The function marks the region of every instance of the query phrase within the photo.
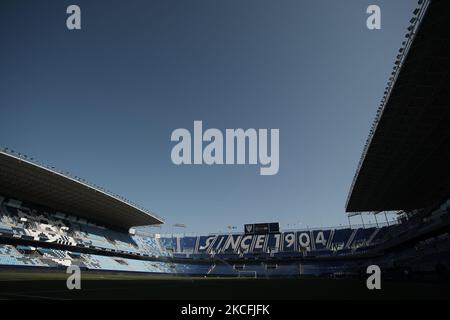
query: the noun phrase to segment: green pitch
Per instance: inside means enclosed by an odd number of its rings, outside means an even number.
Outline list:
[[[381,290],[368,290],[364,279],[324,279],[310,278],[278,279],[218,278],[208,278],[162,275],[110,273],[82,271],[81,290],[68,290],[66,284],[68,275],[61,271],[46,271],[0,270],[0,299],[214,299],[227,300],[250,299],[262,300],[267,299],[378,299],[425,298],[450,298],[450,287],[448,283],[435,283],[431,284],[407,282],[394,282],[384,281]]]

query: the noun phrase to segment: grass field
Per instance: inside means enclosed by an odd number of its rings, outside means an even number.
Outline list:
[[[67,275],[63,272],[39,272],[0,270],[0,299],[208,299],[236,300],[243,299],[288,299],[368,299],[439,298],[450,299],[450,286],[441,284],[430,284],[403,282],[382,282],[382,290],[371,291],[366,288],[365,280],[333,279],[255,279],[233,278],[201,278],[136,274],[99,273],[87,272],[82,273],[81,290],[68,290],[66,286]]]

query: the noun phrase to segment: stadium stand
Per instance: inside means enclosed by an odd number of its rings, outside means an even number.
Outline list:
[[[144,252],[148,255],[156,256],[167,255],[161,251],[155,239],[148,238],[144,239],[138,236],[134,236],[102,227],[78,218],[60,213],[51,214],[43,208],[27,206],[16,200],[8,199],[1,202],[0,207],[1,213],[2,229],[6,233],[11,233],[14,237],[26,239],[66,245],[71,246],[78,246],[116,252],[120,252],[139,255]]]
[[[417,261],[418,270],[425,271],[440,265],[442,270],[447,270],[447,263],[435,259],[447,255],[450,246],[445,242],[449,239],[448,232],[435,233],[443,228],[450,226],[450,199],[438,206],[417,210],[413,213],[405,212],[399,216],[400,223],[376,227],[372,226],[351,228],[300,230],[266,234],[215,234],[200,236],[170,236],[131,234],[107,228],[77,217],[2,196],[0,204],[0,219],[2,226],[0,237],[0,267],[64,268],[75,264],[85,270],[102,271],[177,274],[200,276],[230,276],[287,277],[295,275],[333,276],[358,274],[362,267],[359,259],[365,259],[366,263],[375,261],[392,269],[393,261],[400,265],[412,260]],[[410,241],[425,238],[412,247],[404,246]],[[402,254],[392,254],[400,245]]]
[[[4,151],[0,151],[0,268],[63,268],[75,264],[86,270],[100,271],[156,273],[203,276],[258,277],[325,276],[333,277],[365,275],[367,265],[376,264],[383,268],[383,275],[436,275],[450,278],[450,228],[449,143],[450,135],[448,102],[450,66],[448,58],[450,43],[449,31],[450,19],[442,13],[449,12],[450,2],[442,0],[421,1],[413,16],[407,37],[401,48],[374,124],[355,175],[345,208],[349,213],[373,212],[375,216],[385,210],[396,210],[398,223],[384,225],[303,230],[286,230],[274,233],[250,234],[243,233],[188,236],[146,235],[131,231],[129,228],[162,223],[162,219],[118,196],[74,178]]]
[[[240,276],[251,274],[263,274],[267,276],[286,276],[299,273],[299,262],[284,263],[283,259],[294,259],[330,257],[345,250],[349,253],[356,253],[356,249],[365,246],[377,228],[336,229],[304,231],[300,230],[258,235],[232,234],[220,234],[204,236],[188,236],[184,237],[170,236],[130,234],[93,223],[85,219],[1,195],[0,200],[1,241],[12,244],[2,244],[0,252],[0,267],[22,267],[63,268],[74,264],[86,270],[124,272],[135,272],[221,276]],[[316,273],[324,271],[326,267],[314,267],[307,263],[300,271]],[[270,259],[279,260],[269,264]]]

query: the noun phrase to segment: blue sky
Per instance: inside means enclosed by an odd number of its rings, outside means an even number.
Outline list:
[[[331,226],[347,223],[344,205],[360,155],[416,2],[408,0],[386,1],[343,0],[339,1],[264,0],[190,1],[173,0],[137,1],[2,1],[0,5],[0,106],[2,113],[0,145],[8,147],[75,174],[135,201],[166,219],[165,231],[171,231],[173,223],[186,223],[188,232],[224,231],[229,224],[242,229],[243,223],[279,221],[282,227]],[[175,166],[171,161],[171,132],[178,127],[192,130],[193,120],[202,120],[204,128],[280,128],[280,170],[276,176],[259,176],[259,166]],[[82,31],[68,31],[65,25],[66,6],[77,3],[82,9]],[[366,8],[371,4],[380,5],[382,12],[382,30],[373,31],[366,29]]]

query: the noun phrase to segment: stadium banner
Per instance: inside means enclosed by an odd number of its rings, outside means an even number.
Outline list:
[[[281,251],[281,233],[272,233],[267,236],[267,242],[265,250],[265,252],[269,252],[268,253]]]
[[[222,253],[236,253],[240,252],[240,248],[239,246],[243,236],[241,235],[229,235],[224,244],[221,250]]]
[[[253,235],[244,235],[241,240],[239,248],[241,254],[242,253],[247,253],[251,252],[251,251],[255,236]]]
[[[224,244],[225,244],[226,240],[228,237],[228,235],[218,235],[215,240],[211,245],[209,251],[209,252],[213,254],[216,253],[220,253]]]
[[[204,253],[208,252],[211,245],[215,240],[217,237],[217,235],[212,235],[214,236],[200,236],[198,241],[197,252],[200,253]]]
[[[286,232],[288,233],[283,233],[283,239],[282,246],[283,244],[282,250],[288,252],[292,252],[297,251],[296,248],[297,248],[296,243],[296,238],[297,240],[296,233],[294,232]]]
[[[323,230],[325,231],[319,230],[314,230],[316,231],[312,231],[313,246],[315,250],[319,250],[328,248],[327,247],[328,241],[330,240],[331,230]]]
[[[199,236],[196,241],[197,245],[194,252],[199,253],[268,253],[284,251],[292,252],[296,251],[311,250],[313,243],[313,237],[321,245],[325,246],[331,231],[318,231],[314,233],[307,231],[299,232],[275,233],[254,235],[250,234],[211,235],[209,236]]]
[[[311,249],[311,233],[308,231],[303,231],[299,232],[296,232],[297,247],[297,251],[310,251]]]
[[[260,253],[265,252],[266,243],[267,243],[268,234],[259,234],[254,236],[255,240],[254,241],[252,253]]]

